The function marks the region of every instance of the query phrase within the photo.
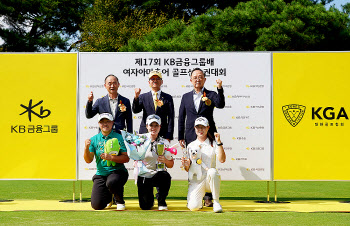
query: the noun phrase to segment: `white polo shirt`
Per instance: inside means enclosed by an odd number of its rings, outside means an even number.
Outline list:
[[[207,167],[212,168],[216,168],[216,157],[218,154],[218,147],[215,141],[213,141],[213,145],[212,147],[208,138],[203,142],[201,142],[197,139],[189,144],[188,147],[189,148],[194,149],[199,148],[199,145],[201,145],[201,150],[200,148],[202,161]],[[207,172],[203,169],[202,168],[202,172]]]

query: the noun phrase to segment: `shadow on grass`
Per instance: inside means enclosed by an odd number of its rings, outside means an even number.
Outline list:
[[[72,203],[75,202],[73,203],[86,202],[91,202],[91,198],[82,198],[82,200],[78,199],[75,199],[73,202],[73,199],[63,200],[58,201],[60,202]]]
[[[282,197],[278,197],[278,201],[293,201],[310,200],[314,200],[335,201],[346,202],[350,202],[350,198],[327,198],[303,197],[296,197],[290,198]],[[267,199],[267,197],[220,197],[220,200],[243,200],[260,201],[266,201]],[[273,201],[274,197],[270,196],[270,201]]]
[[[281,202],[281,203],[293,201],[303,201],[307,200],[312,201],[338,201],[344,203],[350,203],[350,198],[327,198],[303,197],[283,198],[279,198],[278,196],[278,200],[277,203]],[[220,197],[220,200],[244,200],[249,201],[264,202],[268,201],[266,197]],[[187,200],[187,197],[174,197],[168,196],[167,199],[170,200]],[[124,197],[125,200],[133,200],[138,199],[138,197]],[[91,202],[91,198],[84,198],[83,197],[82,202]],[[72,199],[68,200],[62,200],[59,202],[72,202]],[[12,201],[14,200],[0,200],[0,202],[7,202]],[[274,202],[274,197],[270,197],[270,202]],[[80,202],[80,200],[75,198],[75,202]]]
[[[350,204],[350,198],[327,198],[303,197],[283,198],[278,197],[278,201],[294,201],[311,200],[330,201],[349,202]],[[267,199],[267,197],[220,197],[220,200],[240,200],[259,201],[266,201]],[[187,197],[174,197],[168,196],[167,199],[176,200],[187,200]],[[137,199],[137,197],[124,197],[124,199],[129,199],[127,200],[133,199]],[[270,201],[273,201],[274,197],[270,196]]]

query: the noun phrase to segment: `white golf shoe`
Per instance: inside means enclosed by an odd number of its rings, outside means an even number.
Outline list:
[[[117,210],[125,210],[126,208],[125,209],[125,204],[117,204]]]
[[[216,213],[222,213],[223,211],[222,207],[219,202],[214,201],[213,204],[213,211]]]

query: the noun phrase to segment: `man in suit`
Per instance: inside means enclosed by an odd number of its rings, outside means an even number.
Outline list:
[[[194,122],[198,117],[202,116],[208,119],[210,127],[208,133],[214,138],[214,132],[217,132],[213,116],[214,107],[223,109],[225,105],[225,101],[222,84],[222,81],[219,79],[216,80],[218,93],[214,92],[216,91],[207,90],[204,86],[206,80],[204,72],[200,68],[196,68],[192,70],[190,80],[194,87],[194,90],[184,94],[182,98],[179,111],[178,126],[178,139],[182,147],[190,143],[196,139],[196,134],[194,128]]]
[[[196,68],[192,70],[190,80],[194,87],[194,90],[184,94],[182,98],[179,111],[178,126],[178,138],[180,145],[184,148],[193,141],[197,138],[194,127],[195,121],[198,117],[205,117],[209,122],[209,129],[208,134],[214,139],[214,132],[217,132],[213,116],[214,107],[219,108],[224,108],[225,104],[225,100],[223,92],[222,81],[219,79],[216,80],[218,94],[214,91],[207,90],[204,86],[206,80],[204,72],[200,68]],[[205,206],[213,206],[211,193],[206,193],[204,197]]]
[[[172,96],[162,91],[161,90],[161,85],[163,84],[162,75],[159,71],[152,71],[149,75],[149,80],[148,82],[151,88],[151,91],[144,93],[140,95],[142,89],[138,88],[135,89],[135,95],[132,107],[133,113],[138,113],[142,111],[143,113],[142,119],[139,130],[139,133],[147,133],[148,131],[146,127],[146,119],[148,115],[154,114],[158,115],[161,119],[162,126],[159,135],[169,141],[173,139],[174,125],[174,107],[173,100]]]
[[[104,86],[108,92],[108,95],[105,96],[96,100],[95,104],[93,104],[93,100],[94,96],[92,91],[88,96],[88,101],[86,107],[85,114],[88,119],[94,117],[97,113],[101,114],[102,113],[108,113],[112,114],[114,121],[113,129],[118,133],[126,128],[128,132],[132,133],[133,132],[131,107],[130,100],[117,93],[120,85],[118,78],[114,75],[110,74],[105,78],[105,82]]]

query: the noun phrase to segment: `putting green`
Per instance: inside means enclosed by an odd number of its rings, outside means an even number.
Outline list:
[[[342,203],[338,201],[332,201],[314,200],[310,201],[306,200],[298,201],[292,201],[289,203],[258,203],[253,201],[241,200],[222,200],[220,202],[223,208],[224,212],[350,212],[350,203]],[[90,202],[74,202],[76,203],[68,202],[61,202],[57,200],[13,200],[15,201],[0,202],[0,211],[94,211],[91,207]],[[189,211],[186,207],[186,200],[167,200],[168,207],[169,211]],[[139,211],[141,210],[138,205],[138,200],[126,200],[126,211]],[[115,211],[116,207],[114,204],[111,208],[107,208],[100,211]],[[213,208],[205,207],[199,211],[212,211]],[[153,209],[153,210],[157,210],[157,203]]]

